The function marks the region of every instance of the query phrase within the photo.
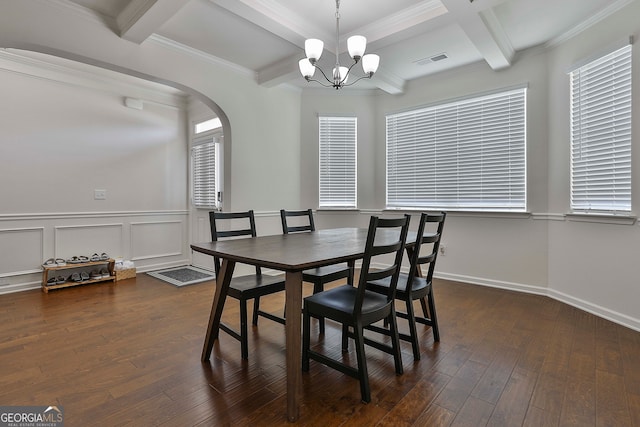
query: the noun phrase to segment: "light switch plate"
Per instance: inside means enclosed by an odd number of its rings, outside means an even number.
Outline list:
[[[97,200],[106,200],[107,194],[106,196],[107,191],[104,189],[95,189],[94,192],[94,199]]]

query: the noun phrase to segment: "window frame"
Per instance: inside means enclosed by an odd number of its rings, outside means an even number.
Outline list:
[[[221,198],[222,193],[221,168],[222,142],[223,136],[220,128],[200,132],[192,136],[190,153],[191,165],[191,203],[194,208],[201,209],[220,209],[222,201]],[[209,169],[206,174],[206,176],[198,177],[199,165],[200,162],[197,157],[199,150],[207,150],[201,155],[213,161],[213,170]],[[198,194],[202,192],[213,193],[213,196],[205,197],[201,199]],[[200,185],[204,186],[202,190],[199,189]],[[202,183],[202,181],[210,181],[207,183]],[[206,162],[206,158],[202,161]]]
[[[633,52],[631,43],[627,42],[576,65],[569,70],[569,103],[570,197],[569,204],[571,213],[593,215],[630,215],[632,211],[632,129],[633,125],[632,106],[632,74]],[[602,113],[604,104],[606,108],[606,113]],[[605,157],[598,153],[607,153]]]
[[[318,176],[318,205],[320,209],[357,209],[357,189],[358,185],[357,174],[357,116],[350,116],[330,115],[318,115],[318,133],[319,137],[318,162],[319,171]]]
[[[417,209],[477,212],[527,212],[527,85],[520,85],[482,94],[478,94],[385,115],[386,129],[386,209],[412,210]],[[492,121],[504,110],[511,114],[506,123]],[[505,185],[495,174],[503,170],[509,180]],[[505,132],[492,137],[492,123]],[[507,163],[481,163],[487,159],[504,159]],[[503,141],[509,144],[506,150],[502,146]],[[505,150],[506,156],[496,157]],[[478,174],[483,177],[478,185]],[[437,171],[438,165],[442,165],[441,172]],[[476,138],[482,141],[477,145]],[[460,126],[461,120],[466,126]]]

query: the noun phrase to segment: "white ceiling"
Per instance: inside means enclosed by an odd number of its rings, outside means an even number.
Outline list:
[[[634,0],[342,0],[340,4],[340,65],[349,65],[350,59],[345,53],[347,37],[358,33],[368,38],[367,52],[381,55],[380,69],[371,80],[358,83],[358,88],[377,88],[389,93],[401,93],[409,80],[482,60],[495,71],[510,67],[517,59],[517,53],[532,47],[550,45],[574,34]],[[56,0],[60,3],[100,16],[95,25],[104,25],[126,40],[142,44],[151,37],[192,52],[208,55],[214,60],[255,76],[258,83],[269,87],[285,83],[303,87],[316,84],[306,82],[298,72],[297,61],[304,57],[303,45],[306,38],[321,38],[325,43],[325,51],[321,60],[322,69],[330,69],[335,61],[335,0]],[[434,63],[428,58],[444,53],[448,58]]]

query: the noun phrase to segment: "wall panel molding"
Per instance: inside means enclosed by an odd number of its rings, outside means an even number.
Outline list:
[[[97,218],[126,217],[170,216],[185,216],[189,214],[189,210],[170,210],[166,211],[116,211],[94,212],[79,212],[57,213],[27,213],[5,214],[0,214],[0,221],[33,220],[50,220],[73,219],[88,218],[86,219]]]
[[[22,227],[20,228],[14,228],[0,229],[0,251],[3,255],[0,259],[0,278],[41,272],[41,265],[44,260],[44,227]]]
[[[124,253],[124,223],[111,223],[109,224],[85,224],[59,225],[54,227],[54,253],[56,257],[68,257],[76,255],[82,255],[89,256],[94,253],[98,253],[107,252],[111,257],[116,257]],[[118,237],[113,237],[116,232]]]
[[[141,221],[130,223],[130,254],[133,261],[159,258],[183,255],[184,235],[183,230],[184,226],[184,221]]]

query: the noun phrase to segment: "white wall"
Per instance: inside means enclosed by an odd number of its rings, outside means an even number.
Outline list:
[[[640,2],[634,2],[614,15],[556,45],[531,49],[519,54],[511,68],[498,72],[492,71],[484,62],[409,82],[404,95],[363,96],[333,93],[322,95],[317,91],[308,90],[303,94],[301,139],[307,154],[303,161],[307,166],[301,177],[308,194],[301,197],[307,206],[317,207],[317,149],[317,113],[352,112],[358,115],[359,207],[364,211],[351,213],[318,212],[319,220],[329,227],[344,224],[363,224],[368,215],[385,213],[385,114],[527,83],[527,183],[528,215],[449,213],[443,239],[447,255],[439,257],[437,273],[440,277],[480,284],[548,295],[640,331],[640,315],[637,258],[640,247],[640,230],[637,225],[628,225],[608,220],[603,223],[578,221],[569,213],[569,153],[568,78],[566,72],[570,65],[639,31]],[[640,56],[634,46],[634,104],[640,103]],[[634,177],[640,174],[639,132],[634,130]],[[634,213],[640,209],[640,185],[634,185]],[[640,123],[640,109],[635,108],[633,123]]]
[[[123,40],[96,17],[80,14],[55,2],[24,0],[3,4],[0,16],[0,47],[37,51],[71,59],[173,86],[191,94],[210,107],[222,119],[225,130],[225,210],[255,209],[275,211],[282,206],[298,206],[300,190],[299,181],[300,92],[289,88],[264,88],[257,85],[253,75],[241,69],[231,69],[200,56],[194,55],[157,40],[150,39],[139,45]],[[31,248],[13,256],[0,271],[0,285],[5,291],[38,286],[39,264],[58,250],[60,255],[66,255],[66,248],[55,249],[60,240],[43,236],[51,234],[42,227],[56,228],[69,217],[79,225],[104,225],[121,230],[119,240],[105,244],[107,250],[114,254],[130,252],[131,241],[137,241],[144,249],[138,263],[153,268],[172,265],[177,258],[186,264],[190,259],[187,198],[187,147],[184,143],[179,152],[137,152],[141,156],[149,155],[160,169],[145,168],[147,175],[137,173],[139,164],[123,159],[110,165],[119,172],[109,175],[109,182],[117,182],[117,190],[109,192],[104,209],[110,215],[76,220],[78,213],[93,209],[92,190],[101,183],[99,172],[93,182],[79,183],[84,177],[71,168],[63,203],[49,196],[37,209],[51,213],[45,221],[36,216],[37,226],[31,225],[28,209],[37,208],[30,202],[19,202],[20,209],[3,200],[0,210],[0,228],[6,230],[2,237],[8,247],[21,238],[15,237],[24,229],[24,239]],[[138,223],[131,233],[124,224],[148,221],[166,222],[171,231],[166,240],[174,242],[175,247],[156,253],[157,240],[145,237],[147,232],[156,237],[159,227]],[[149,187],[147,193],[137,194],[120,191],[122,183],[133,178]],[[27,182],[25,186],[30,192],[46,179],[58,183],[53,173],[44,168],[36,168],[29,162],[30,171],[42,171],[42,179]],[[160,210],[160,216],[146,217],[142,220],[128,212],[114,212],[126,205],[133,209]],[[11,197],[22,194],[21,183],[16,181]],[[75,243],[71,244],[74,251],[95,251]],[[70,163],[60,161],[51,166],[64,168]],[[147,261],[164,254],[159,263]],[[88,201],[83,202],[87,189],[91,189]],[[12,150],[16,146],[3,144],[3,149]],[[64,150],[71,156],[78,154],[72,150]],[[80,165],[82,171],[96,170]],[[168,212],[177,210],[178,219]],[[109,135],[101,135],[102,144]]]
[[[640,330],[640,295],[638,259],[640,252],[640,229],[637,224],[629,225],[606,222],[581,222],[579,218],[568,216],[565,221],[554,221],[549,223],[549,288],[552,295],[588,309],[603,316]],[[637,38],[640,30],[640,2],[635,1],[604,21],[598,23],[584,32],[552,49],[549,54],[549,196],[550,211],[562,214],[569,211],[569,173],[568,166],[570,161],[569,142],[569,80],[567,71],[573,64],[603,52],[633,35]],[[633,213],[640,212],[640,109],[640,52],[636,43],[633,47],[633,91],[632,192]]]
[[[132,259],[142,268],[156,265],[181,264],[188,261],[187,230],[187,143],[186,106],[184,97],[151,88],[113,81],[59,65],[52,66],[33,58],[3,53],[0,62],[0,91],[8,102],[3,102],[0,113],[0,157],[2,161],[0,195],[2,205],[0,215],[0,293],[37,286],[41,278],[39,264],[51,257],[69,258],[73,256],[107,252],[110,256]],[[127,108],[124,103],[125,96],[144,100],[142,110]],[[95,189],[106,190],[106,200],[94,200]]]

